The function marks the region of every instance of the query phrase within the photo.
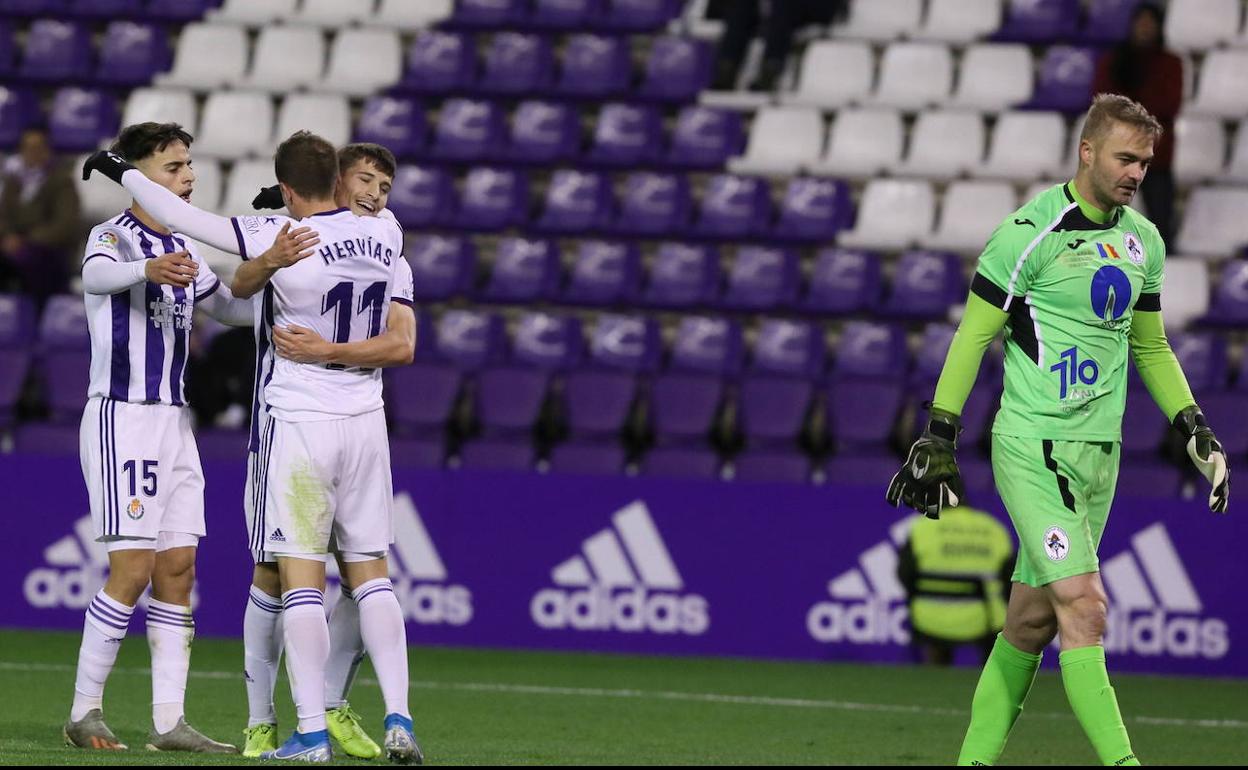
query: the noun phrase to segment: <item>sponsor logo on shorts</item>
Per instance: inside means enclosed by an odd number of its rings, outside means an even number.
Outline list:
[[[1046,554],[1051,561],[1058,562],[1063,561],[1069,554],[1069,539],[1067,533],[1060,527],[1055,526],[1050,528],[1044,533],[1043,544]]]
[[[144,507],[138,498],[133,498],[127,507],[127,514],[130,519],[134,520],[138,520],[142,518],[145,512]]]
[[[905,541],[917,516],[911,516],[890,527],[890,538],[876,544],[859,555],[857,567],[845,571],[827,583],[829,598],[811,606],[806,615],[807,632],[817,642],[828,644],[877,645],[884,644],[907,645],[910,640],[905,590],[897,578],[898,553],[897,546]]]

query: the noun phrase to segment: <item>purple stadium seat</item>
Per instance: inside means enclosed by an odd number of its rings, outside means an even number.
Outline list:
[[[589,34],[578,34],[568,38],[564,47],[560,72],[555,88],[561,95],[600,98],[613,96],[628,89],[632,76],[632,65],[630,52],[626,40],[618,37],[605,37]]]
[[[16,68],[18,49],[12,24],[6,19],[0,18],[0,76],[10,77]]]
[[[825,348],[822,329],[807,322],[778,319],[766,319],[760,325],[752,353],[750,372],[758,374],[814,379],[821,377],[825,364]]]
[[[496,438],[491,437],[475,440],[464,444],[459,451],[463,467],[467,468],[492,470],[527,471],[531,469],[537,458],[536,451],[527,438],[500,437]]]
[[[514,364],[552,371],[563,371],[577,364],[583,352],[583,338],[579,319],[573,316],[562,316],[539,312],[530,312],[520,317],[512,338],[510,360]]]
[[[1217,432],[1217,436],[1227,454],[1234,457],[1241,457],[1248,453],[1248,420],[1244,419],[1244,396],[1242,392],[1231,390],[1210,391],[1198,397],[1201,409]]]
[[[661,37],[654,40],[647,61],[644,76],[638,92],[640,96],[658,101],[679,102],[692,101],[698,93],[709,85],[711,57],[708,49],[702,41],[687,38]]]
[[[990,459],[974,451],[959,452],[958,464],[970,505],[982,505],[982,501],[986,498],[990,498],[995,492],[995,484],[992,472]]]
[[[219,0],[146,0],[145,18],[151,20],[182,21],[182,22],[200,19],[208,9],[220,5]]]
[[[659,446],[649,451],[643,459],[641,465],[641,470],[644,475],[657,477],[678,478],[713,479],[718,478],[720,462],[718,457],[712,450],[694,447],[674,446]]]
[[[101,19],[138,18],[143,15],[143,0],[73,0],[68,11],[69,15],[81,18]]]
[[[439,115],[432,152],[435,158],[458,161],[485,161],[497,156],[504,143],[503,139],[505,132],[502,112],[498,105],[485,101],[457,98],[445,101]]]
[[[679,13],[681,4],[673,0],[611,0],[609,13],[604,22],[608,28],[621,31],[634,32],[653,31],[661,28]]]
[[[61,82],[79,80],[89,76],[92,47],[89,31],[75,22],[41,19],[32,22],[27,36],[19,74],[24,78],[44,82]]]
[[[540,35],[512,32],[501,32],[494,35],[486,54],[482,75],[475,89],[483,93],[502,94],[526,94],[548,88],[552,82],[554,70],[554,58],[550,42]]]
[[[66,423],[79,420],[86,400],[90,361],[90,339],[87,326],[85,305],[82,296],[56,295],[47,300],[38,330],[38,369],[43,391],[52,421]]]
[[[856,447],[851,451],[842,451],[830,458],[824,468],[826,480],[829,484],[869,487],[876,490],[885,490],[893,476],[901,465],[902,458],[897,457],[881,446],[872,447]]]
[[[790,249],[761,246],[745,245],[738,249],[727,279],[727,285],[721,303],[725,308],[748,311],[770,310],[791,307],[796,304],[799,282],[798,255]]]
[[[455,12],[450,21],[454,25],[468,27],[491,29],[505,28],[524,19],[526,15],[525,0],[457,0]]]
[[[450,362],[462,371],[474,371],[501,360],[503,349],[504,331],[502,319],[492,314],[469,310],[448,310],[438,320],[436,327],[436,354],[439,359]]]
[[[578,113],[570,105],[540,101],[526,101],[519,104],[512,117],[508,155],[510,162],[549,165],[575,158],[580,152],[582,131]]]
[[[946,356],[956,330],[952,324],[940,322],[933,322],[926,325],[914,357],[914,369],[911,374],[911,380],[919,391],[929,390],[937,381],[943,368]]]
[[[1220,276],[1215,284],[1211,312],[1201,321],[1215,325],[1248,326],[1248,259],[1233,259],[1223,264]]]
[[[604,105],[599,114],[587,160],[602,165],[632,167],[649,164],[657,160],[661,152],[663,136],[661,120],[657,110],[650,106],[614,103]]]
[[[461,91],[470,87],[475,80],[476,64],[474,41],[471,36],[436,30],[427,30],[418,34],[408,52],[404,75],[399,88],[424,93],[441,93]]]
[[[1198,401],[1207,392],[1222,391],[1226,386],[1229,368],[1225,336],[1206,333],[1174,333],[1169,336],[1170,344],[1194,394]]]
[[[1122,428],[1121,444],[1123,453],[1144,454],[1156,453],[1169,428],[1167,421],[1145,388],[1137,386],[1128,389]]]
[[[119,115],[115,97],[106,91],[65,86],[54,94],[49,122],[50,139],[53,146],[62,152],[84,152],[96,149],[104,140],[115,135],[118,129]]]
[[[453,209],[453,190],[451,181],[446,172],[439,168],[426,166],[400,165],[396,172],[387,206],[404,228],[412,228],[436,226],[447,221]]]
[[[609,224],[613,209],[610,177],[600,173],[565,169],[554,172],[548,187],[542,212],[534,227],[541,231],[553,233],[592,233],[602,231]]]
[[[652,373],[657,369],[662,351],[659,325],[653,318],[607,314],[601,314],[591,332],[588,365],[601,370],[619,370],[637,373]]]
[[[475,248],[472,241],[466,238],[434,235],[419,235],[407,245],[405,252],[413,271],[414,287],[414,296],[417,301],[431,301],[444,300],[470,290],[475,270]]]
[[[1054,45],[1048,49],[1042,62],[1035,91],[1031,100],[1024,105],[1022,109],[1050,110],[1071,113],[1084,111],[1091,103],[1091,92],[1097,58],[1097,48]]]
[[[635,302],[640,289],[641,270],[640,258],[636,244],[611,241],[582,241],[578,244],[564,299],[570,303],[603,306]]]
[[[498,434],[527,435],[537,420],[544,402],[551,374],[544,370],[514,366],[484,368],[477,376],[474,394],[476,398],[475,411],[485,435]]]
[[[392,463],[397,467],[440,468],[445,458],[444,438],[440,435],[434,435],[412,438],[397,437],[391,434],[390,441],[390,454]]]
[[[835,248],[825,248],[817,252],[807,291],[801,302],[802,309],[815,313],[840,314],[867,313],[874,311],[879,304],[882,291],[881,262],[878,256],[872,253]]]
[[[792,444],[800,433],[814,392],[812,381],[819,377],[823,369],[824,353],[822,333],[809,323],[767,319],[760,328],[749,372],[742,378],[739,400],[740,422],[748,443],[752,446],[763,444]]]
[[[634,172],[626,178],[620,204],[620,211],[613,229],[622,235],[641,236],[660,236],[683,231],[690,217],[692,206],[688,183],[683,175],[646,172]]]
[[[848,185],[840,181],[824,178],[798,177],[789,182],[779,209],[777,221],[770,234],[775,239],[802,241],[831,241],[838,231],[851,225],[853,220],[853,207]]]
[[[65,13],[68,7],[68,0],[0,0],[0,14],[14,17],[29,16],[52,16]]]
[[[994,36],[994,40],[1011,42],[1038,43],[1049,43],[1070,39],[1077,33],[1081,10],[1078,0],[1009,0],[1002,26]]]
[[[718,253],[711,247],[703,245],[693,245],[674,242],[665,242],[659,245],[649,276],[649,281],[643,294],[644,301],[651,306],[674,308],[690,308],[709,305],[716,299],[721,278]]]
[[[34,93],[24,88],[14,88],[0,85],[0,148],[6,149],[15,146],[24,128],[38,123],[40,114],[38,100]]]
[[[683,107],[677,117],[665,162],[671,167],[711,169],[722,168],[729,158],[738,155],[743,151],[746,137],[740,113],[695,105]]]
[[[592,330],[587,360],[580,367],[567,375],[563,391],[568,427],[572,436],[595,437],[602,442],[622,431],[636,396],[638,375],[652,371],[657,365],[660,349],[658,325],[651,319],[611,315],[599,316]]]
[[[605,11],[607,0],[533,0],[533,8],[527,22],[535,28],[557,30],[576,30],[594,27],[600,20]]]
[[[102,84],[130,86],[148,83],[157,73],[168,69],[172,61],[172,54],[166,34],[163,29],[152,24],[116,21],[109,24],[100,46],[99,64],[96,69],[95,80]]]
[[[584,475],[612,475],[622,473],[626,458],[624,449],[617,443],[612,442],[572,440],[556,446],[551,451],[549,460],[551,472]]]
[[[771,210],[770,193],[766,180],[760,178],[735,176],[730,174],[718,174],[710,180],[699,207],[699,215],[693,229],[694,233],[702,236],[727,239],[744,238],[764,233],[770,218]]]
[[[684,317],[678,327],[668,370],[655,378],[650,390],[650,417],[658,444],[683,443],[688,444],[700,442],[711,428],[725,395],[724,376],[736,376],[740,371],[743,353],[740,327],[733,322],[718,318]]]
[[[908,356],[904,334],[895,326],[858,321],[852,321],[844,325],[837,348],[833,374],[842,377],[900,377],[907,370]]]
[[[733,462],[735,480],[743,482],[760,483],[784,483],[795,484],[804,483],[809,480],[811,469],[811,462],[808,456],[797,450],[764,449],[762,450],[748,450],[738,455]]]
[[[687,316],[681,319],[677,327],[667,370],[674,372],[705,373],[721,377],[736,377],[742,370],[745,352],[742,329],[735,321],[717,317]]]
[[[501,240],[498,245],[492,271],[483,293],[483,299],[506,302],[530,302],[551,298],[559,280],[559,256],[556,246],[549,240],[514,237]]]
[[[35,322],[35,309],[33,301],[27,297],[18,295],[0,294],[0,428],[7,427],[11,422],[13,409],[21,393],[31,362],[31,344],[34,338]]]
[[[401,435],[441,433],[452,413],[461,387],[462,376],[458,369],[450,364],[439,361],[417,361],[410,365],[385,370],[385,400],[396,430]]]
[[[1180,494],[1183,472],[1172,464],[1164,461],[1133,458],[1120,464],[1115,495],[1120,497],[1176,498]],[[1207,492],[1208,487],[1206,483],[1201,492]]]
[[[370,97],[365,104],[355,130],[354,142],[372,142],[384,145],[400,158],[416,156],[423,152],[428,131],[424,106],[418,101],[409,97],[380,95]]]
[[[829,425],[840,449],[850,446],[873,445],[881,450],[890,437],[904,394],[904,375],[907,364],[907,354],[904,334],[896,327],[860,322],[849,322],[843,328],[833,369],[832,381],[828,392],[829,406]]]
[[[529,192],[528,177],[523,171],[490,167],[475,167],[465,175],[455,219],[455,226],[476,231],[493,231],[523,224],[527,218],[529,206]]]
[[[1141,0],[1091,0],[1081,35],[1084,41],[1091,44],[1110,44],[1120,42],[1128,37],[1131,17]]]
[[[905,253],[898,262],[889,294],[882,307],[882,313],[895,318],[942,319],[947,316],[949,306],[962,301],[966,295],[966,283],[960,258],[956,255],[921,251]]]

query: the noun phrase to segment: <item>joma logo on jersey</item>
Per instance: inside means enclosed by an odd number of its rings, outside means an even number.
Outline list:
[[[700,595],[683,593],[684,583],[644,503],[637,500],[614,514],[613,525],[586,539],[582,545],[582,553],[559,564],[551,572],[552,581],[559,587],[540,590],[531,598],[530,609],[532,619],[539,627],[550,630],[649,632],[671,634],[701,635],[708,630],[710,622],[708,601]]]
[[[896,523],[890,529],[891,540],[885,540],[866,550],[859,556],[858,567],[847,570],[828,582],[827,589],[830,599],[813,604],[806,615],[806,630],[814,640],[825,644],[846,643],[857,645],[908,644],[910,640],[905,591],[896,576],[898,559],[896,545],[905,541],[913,521],[913,516]]]

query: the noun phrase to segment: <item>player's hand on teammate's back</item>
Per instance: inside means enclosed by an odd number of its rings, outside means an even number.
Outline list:
[[[313,254],[315,246],[320,243],[318,234],[309,227],[301,227],[291,230],[290,222],[286,222],[275,238],[271,247],[262,254],[259,258],[265,266],[275,270],[293,265]]]
[[[1229,501],[1229,470],[1223,448],[1208,425],[1205,417],[1198,407],[1192,406],[1181,411],[1174,419],[1174,425],[1182,433],[1186,440],[1186,450],[1193,463],[1205,478],[1211,483],[1212,489],[1208,503],[1211,510],[1216,513],[1226,513]]]
[[[178,251],[169,253],[147,260],[144,269],[145,275],[149,281],[158,284],[164,284],[184,288],[189,286],[198,274],[198,264],[189,257],[189,253],[185,251]]]
[[[89,180],[92,171],[98,171],[116,183],[121,184],[121,178],[125,171],[135,168],[118,154],[105,150],[100,150],[88,157],[84,163],[81,176],[84,181]]]
[[[283,199],[279,185],[273,185],[273,186],[262,188],[252,202],[253,208],[258,210],[271,209],[280,209],[285,207],[285,202]]]
[[[275,326],[273,330],[275,347],[278,355],[298,363],[323,363],[328,361],[330,344],[313,330],[295,325],[283,326]]]
[[[895,507],[900,502],[930,518],[937,519],[943,509],[956,507],[965,502],[965,491],[955,456],[957,436],[961,431],[960,419],[956,415],[934,410],[922,435],[912,446],[903,466],[892,479],[886,494],[887,501]]]

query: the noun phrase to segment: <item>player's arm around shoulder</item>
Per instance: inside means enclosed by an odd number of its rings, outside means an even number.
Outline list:
[[[279,270],[297,263],[313,254],[316,246],[320,243],[318,233],[308,226],[292,227],[293,221],[286,219],[273,238],[271,245],[255,259],[245,259],[235,272],[230,288],[234,297],[246,299],[261,291]]]

